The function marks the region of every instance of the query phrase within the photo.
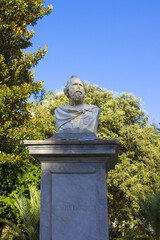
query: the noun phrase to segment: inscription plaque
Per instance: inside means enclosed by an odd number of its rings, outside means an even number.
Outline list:
[[[52,240],[72,240],[70,239],[83,240],[85,239],[90,240],[96,240],[96,173],[52,173],[52,214],[51,218],[52,220]]]

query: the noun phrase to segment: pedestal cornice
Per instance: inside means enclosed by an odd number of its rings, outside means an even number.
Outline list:
[[[42,162],[51,162],[49,161],[58,162],[82,162],[80,161],[89,162],[98,162],[105,161],[107,166],[107,171],[114,168],[115,164],[117,163],[118,157],[118,141],[116,140],[106,140],[98,139],[98,138],[93,140],[89,139],[74,140],[72,139],[58,139],[36,140],[26,140],[25,139],[24,144],[28,147],[30,155],[31,155],[39,161]]]

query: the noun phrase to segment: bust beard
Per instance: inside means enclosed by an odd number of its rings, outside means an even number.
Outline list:
[[[69,104],[73,106],[74,104],[75,106],[77,102],[77,104],[82,104],[84,102],[85,94],[84,95],[81,91],[77,91],[73,93],[70,93],[69,98]]]

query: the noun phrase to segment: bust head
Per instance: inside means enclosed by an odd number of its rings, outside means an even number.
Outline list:
[[[76,76],[71,76],[67,82],[66,86],[64,90],[64,94],[69,98],[69,104],[72,105],[78,105],[83,103],[84,101],[85,93],[85,91],[86,93],[84,84],[82,80]]]

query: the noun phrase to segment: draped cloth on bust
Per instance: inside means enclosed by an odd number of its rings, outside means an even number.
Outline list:
[[[57,128],[57,132],[92,132],[96,134],[98,125],[99,113],[99,108],[93,105],[89,105],[85,104],[81,108],[77,106],[63,105],[55,110],[56,124]]]

